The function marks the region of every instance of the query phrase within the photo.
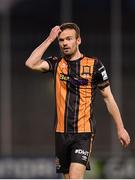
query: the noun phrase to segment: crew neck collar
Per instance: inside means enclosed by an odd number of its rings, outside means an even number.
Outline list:
[[[64,57],[63,57],[65,61],[69,63],[73,63],[79,61],[84,58],[84,55],[82,53],[81,57],[77,58],[79,59],[72,60],[68,60]]]

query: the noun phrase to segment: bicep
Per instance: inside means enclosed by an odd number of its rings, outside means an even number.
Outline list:
[[[113,109],[116,105],[116,103],[112,93],[111,90],[110,86],[105,87],[104,89],[100,90],[100,92],[106,105],[108,106],[106,107],[113,107]]]
[[[47,61],[41,60],[42,61],[40,65],[39,66],[39,70],[43,72],[49,71],[49,63]]]
[[[119,114],[119,109],[117,104],[111,91],[111,89],[109,85],[108,87],[107,87],[102,90],[100,90],[100,91],[102,95],[107,108],[109,113],[113,116],[113,119],[115,119],[116,115],[118,118]]]
[[[99,89],[100,92],[104,99],[109,98],[113,97],[112,96],[112,94],[111,90],[110,85],[102,89]]]
[[[39,71],[44,72],[49,71],[49,63],[46,61],[41,59],[38,63],[35,64],[30,68],[36,71]]]

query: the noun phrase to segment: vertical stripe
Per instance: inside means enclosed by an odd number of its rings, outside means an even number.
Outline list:
[[[76,85],[76,90],[75,94],[76,94],[75,104],[75,108],[74,121],[74,126],[75,124],[74,128],[74,132],[78,132],[78,120],[79,106],[79,101],[80,97],[79,90],[79,85]],[[76,71],[80,78],[80,61],[77,61],[76,64]]]
[[[65,64],[66,62],[62,59],[59,63],[57,68],[56,77],[56,102],[57,108],[56,106],[57,110],[57,123],[56,132],[64,132],[64,123],[65,109],[66,95],[67,97],[66,87],[66,83],[67,85],[66,81],[61,81],[60,78],[60,73],[68,74],[67,73],[67,65]]]
[[[67,134],[68,130],[68,125],[69,117],[68,115],[69,111],[68,113],[69,102],[70,94],[70,90],[69,92],[70,84],[68,80],[67,82],[67,86],[66,84],[67,91],[65,105],[65,109],[64,122],[64,132],[66,132]],[[68,69],[68,75],[69,73],[69,67]]]
[[[96,126],[94,121],[93,112],[93,105],[95,97],[96,90],[95,92],[96,87],[95,83],[92,83],[92,88],[91,97],[92,95],[91,99],[90,112],[91,116],[90,121],[91,130],[93,133],[97,133],[94,131],[96,131],[96,127],[94,126]],[[93,71],[92,78],[92,82],[94,82],[94,74],[95,70],[96,66],[95,68],[95,63],[94,61]]]
[[[69,62],[69,79],[70,77],[67,87],[67,103],[66,108],[67,106],[66,112],[67,110],[66,115],[66,117],[64,117],[68,120],[66,120],[67,124],[67,131],[70,132],[77,132],[78,126],[77,128],[78,116],[78,111],[79,105],[78,100],[79,92],[78,94],[79,90],[78,92],[79,85],[77,83],[76,85],[74,81],[77,77],[78,79],[79,72],[78,72],[79,70],[78,65],[79,67],[80,61],[78,60],[76,61]]]
[[[80,86],[80,90],[79,88],[80,94],[79,110],[78,121],[78,132],[91,132],[90,117],[91,119],[90,115],[91,117],[90,111],[91,105],[91,101],[92,95],[91,97],[92,89],[92,76],[90,75],[94,72],[93,71],[94,60],[89,58],[84,58],[81,60],[80,69],[80,75],[84,78],[88,78],[89,83],[88,84],[87,86]],[[87,72],[85,75],[85,66],[88,66],[90,68],[90,72],[91,74],[87,74]]]

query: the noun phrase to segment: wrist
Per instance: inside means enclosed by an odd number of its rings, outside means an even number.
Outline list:
[[[118,126],[117,129],[118,132],[122,131],[124,128],[124,126],[122,125],[120,126]]]
[[[54,40],[54,39],[49,36],[48,36],[46,40],[47,42],[51,44]]]

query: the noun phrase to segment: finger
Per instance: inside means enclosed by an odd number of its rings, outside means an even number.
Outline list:
[[[55,26],[53,29],[57,31],[61,30],[60,29],[60,26]]]
[[[129,136],[128,141],[130,144],[131,142],[131,140]]]
[[[122,139],[120,139],[120,143],[121,143],[123,147],[124,145],[124,143]]]
[[[60,26],[56,26],[54,30],[54,32],[58,35],[61,31]]]
[[[120,139],[120,141],[123,147],[126,147],[127,146],[127,142],[122,139]]]
[[[130,141],[126,141],[122,139],[120,141],[123,147],[124,145],[125,149],[130,143]]]
[[[127,145],[129,145],[131,141],[130,137],[127,137],[126,142]]]

